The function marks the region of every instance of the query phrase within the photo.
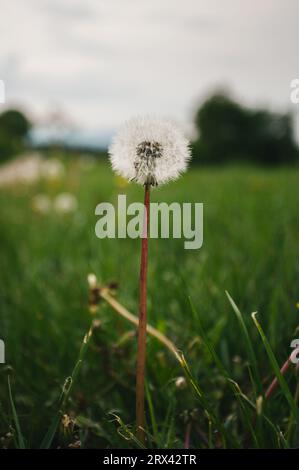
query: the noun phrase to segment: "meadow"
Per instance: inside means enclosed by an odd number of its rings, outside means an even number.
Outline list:
[[[156,338],[148,337],[147,362],[147,426],[148,448],[268,447],[273,448],[299,447],[298,410],[299,387],[294,365],[283,377],[278,370],[291,354],[290,341],[299,336],[299,209],[299,168],[266,169],[248,166],[230,166],[219,168],[192,168],[178,181],[152,191],[152,201],[204,202],[204,244],[200,250],[184,250],[183,239],[150,240],[148,287],[148,322],[169,338],[184,355],[186,362],[184,368]],[[129,185],[114,175],[105,160],[95,161],[82,157],[69,160],[59,155],[65,171],[54,177],[43,177],[29,185],[18,183],[0,190],[0,256],[0,338],[5,341],[6,364],[0,365],[0,434],[2,447],[44,447],[123,448],[140,446],[135,437],[135,388],[136,328],[118,314],[105,301],[101,301],[96,312],[89,310],[87,275],[94,272],[102,286],[112,281],[118,284],[116,299],[131,312],[137,315],[140,240],[124,239],[99,240],[95,235],[95,208],[101,201],[116,203],[118,194],[127,194],[128,203],[143,200],[142,188],[134,184]],[[75,373],[72,388],[62,410],[59,397],[78,360],[83,338],[92,323],[94,328],[80,368]],[[76,197],[77,207],[56,210],[45,203],[66,192]],[[279,385],[267,400],[263,395],[276,374]],[[258,326],[252,319],[251,312],[257,312]],[[55,422],[60,409],[64,419]]]

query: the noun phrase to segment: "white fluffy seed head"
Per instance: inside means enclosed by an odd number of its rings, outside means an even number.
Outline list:
[[[153,186],[162,184],[179,177],[181,173],[186,170],[188,162],[191,157],[189,144],[178,127],[169,120],[163,120],[157,117],[147,116],[133,118],[126,122],[114,139],[109,149],[109,155],[112,167],[118,174],[130,180],[143,185],[148,184]]]
[[[89,273],[87,277],[87,281],[90,289],[93,289],[97,287],[97,281],[98,283],[96,275],[93,273]]]

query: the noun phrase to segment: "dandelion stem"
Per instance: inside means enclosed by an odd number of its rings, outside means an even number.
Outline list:
[[[270,398],[278,387],[279,386],[279,382],[277,378],[278,377],[275,377],[269,386],[265,393],[265,396],[266,400],[270,399]],[[296,348],[289,357],[283,365],[280,370],[281,374],[285,375],[289,368],[292,363],[292,358],[297,356],[295,355],[298,354],[298,350],[299,348]],[[298,371],[298,366],[296,368]]]
[[[136,382],[136,413],[137,435],[138,438],[144,445],[145,441],[145,432],[144,434],[145,418],[144,406],[145,400],[145,374],[146,352],[147,311],[147,276],[148,254],[148,239],[149,217],[150,191],[150,186],[145,183],[144,206],[144,221],[142,242],[141,249],[140,278],[140,289],[139,312],[138,334],[137,357]]]

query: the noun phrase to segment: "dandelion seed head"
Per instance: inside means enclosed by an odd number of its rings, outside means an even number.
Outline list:
[[[183,135],[181,131],[175,124],[168,120],[164,120],[157,117],[146,116],[133,118],[124,125],[116,136],[109,149],[109,155],[112,166],[116,173],[127,179],[143,185],[148,184],[153,186],[165,183],[168,181],[178,178],[186,169],[191,156],[188,141]]]

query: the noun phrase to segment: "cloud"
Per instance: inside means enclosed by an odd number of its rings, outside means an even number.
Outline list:
[[[72,116],[79,125],[89,128],[114,128],[131,114],[155,111],[172,116],[188,125],[197,99],[203,98],[206,92],[217,86],[228,86],[247,104],[266,104],[283,109],[290,109],[289,82],[298,75],[297,56],[299,4],[294,0],[271,0],[244,2],[228,0],[224,4],[218,0],[187,0],[181,1],[161,0],[84,0],[29,0],[22,2],[15,0],[2,0],[0,56],[0,78],[5,78],[8,100],[29,106],[37,115],[46,113],[57,106]]]

